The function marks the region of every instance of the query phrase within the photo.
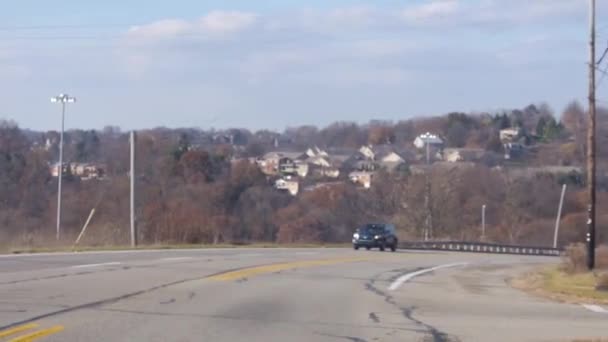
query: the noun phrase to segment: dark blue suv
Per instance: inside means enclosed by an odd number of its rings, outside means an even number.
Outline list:
[[[395,234],[395,227],[391,224],[367,224],[360,228],[359,228],[354,232],[352,241],[354,250],[357,250],[361,247],[365,247],[368,251],[372,248],[378,248],[382,251],[389,247],[393,253],[396,249],[398,244],[398,240]]]

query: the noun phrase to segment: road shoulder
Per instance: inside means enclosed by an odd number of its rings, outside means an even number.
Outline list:
[[[601,305],[608,305],[608,291],[601,291],[596,289],[596,285],[599,274],[583,273],[569,275],[560,270],[558,266],[552,266],[539,268],[519,275],[510,279],[509,284],[513,287],[531,294],[551,300],[564,303],[579,304],[579,303]]]

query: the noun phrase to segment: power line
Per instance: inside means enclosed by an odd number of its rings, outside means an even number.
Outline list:
[[[603,69],[602,70],[599,66],[594,69],[602,74],[598,82],[597,83],[597,87],[600,87],[602,83],[602,82],[608,73],[608,65]]]
[[[608,46],[604,51],[602,55],[598,61],[595,63],[598,65],[600,65],[607,54],[608,52]]]

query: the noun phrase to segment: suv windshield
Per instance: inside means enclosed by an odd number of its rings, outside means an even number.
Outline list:
[[[372,224],[364,226],[360,230],[360,232],[363,233],[375,234],[384,233],[385,229],[385,226],[383,225],[377,225]]]

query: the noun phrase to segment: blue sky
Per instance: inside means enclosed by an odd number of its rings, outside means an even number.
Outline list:
[[[280,129],[301,124],[325,125],[335,121],[367,122],[371,119],[401,120],[417,116],[442,114],[451,111],[492,111],[546,101],[558,114],[571,99],[585,100],[587,0],[529,0],[309,1],[278,0],[256,1],[200,1],[188,0],[162,1],[97,1],[55,0],[51,5],[40,0],[22,0],[4,5],[0,17],[0,118],[12,119],[28,129],[57,129],[58,109],[47,100],[58,92],[69,92],[80,101],[69,108],[67,127],[98,128],[117,124],[125,129],[156,127],[235,127]],[[608,37],[608,26],[602,15],[608,7],[600,0],[598,50],[603,51]],[[606,98],[606,84],[599,89],[599,99]]]

